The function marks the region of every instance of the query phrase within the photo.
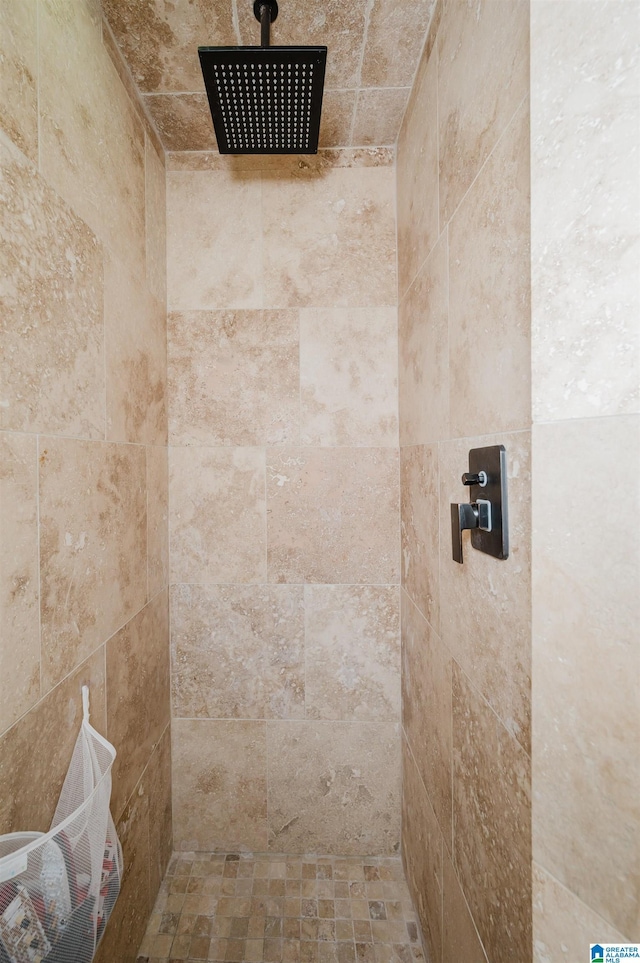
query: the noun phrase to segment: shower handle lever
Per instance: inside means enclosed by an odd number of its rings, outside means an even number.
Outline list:
[[[475,503],[450,504],[451,516],[452,544],[453,560],[459,563],[463,564],[463,545],[462,534],[464,530],[480,529],[484,531],[490,532],[492,527],[491,522],[491,503],[487,500],[480,499]]]

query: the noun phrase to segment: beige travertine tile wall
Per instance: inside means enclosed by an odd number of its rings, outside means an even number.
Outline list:
[[[410,887],[432,963],[531,961],[531,870],[530,655],[531,573],[530,342],[529,3],[517,0],[438,4],[400,133],[397,164],[399,287],[399,404],[401,455],[402,577],[403,855]],[[468,467],[468,449],[501,443],[507,448],[511,550],[509,559],[502,562],[472,550],[466,535],[464,565],[452,561],[449,504],[469,499],[459,477]]]
[[[394,145],[435,0],[326,0],[317,11],[310,10],[306,0],[289,0],[271,28],[271,42],[276,45],[327,44],[328,55],[320,134],[320,147]],[[118,42],[130,66],[147,109],[156,124],[166,150],[172,151],[216,151],[216,142],[196,51],[199,45],[254,45],[260,38],[251,0],[213,0],[209,2],[159,3],[154,0],[103,0],[104,9]]]
[[[348,854],[394,853],[400,840],[400,682],[399,583],[400,568],[395,197],[393,153],[387,150],[325,151],[314,158],[223,158],[213,154],[168,154],[169,426],[174,815],[176,846],[185,849],[245,849]]]
[[[146,119],[94,1],[0,0],[0,371],[0,832],[48,829],[81,720],[81,684],[91,685],[92,722],[117,746],[112,804],[124,849],[126,871],[123,891],[98,956],[103,960],[134,958],[171,851],[168,571],[165,237],[165,164],[156,134]]]
[[[638,57],[639,3],[581,2],[562,4],[534,0],[531,5],[532,107],[533,453],[535,468],[533,495],[533,782],[534,942],[536,963],[557,963],[580,958],[590,941],[640,941],[640,806],[637,789],[640,772],[640,707],[637,690],[640,667],[638,643],[640,555],[635,519],[639,509],[640,420],[639,267],[640,189],[637,176],[640,147],[640,61]],[[575,508],[585,503],[604,508],[591,519]]]

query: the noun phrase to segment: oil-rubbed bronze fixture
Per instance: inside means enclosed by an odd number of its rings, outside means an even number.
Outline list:
[[[509,553],[508,534],[506,449],[501,445],[469,450],[469,472],[462,475],[462,483],[470,488],[471,503],[451,504],[452,556],[455,562],[463,564],[463,530],[471,530],[471,547],[499,559],[506,559]]]
[[[199,47],[198,51],[219,150],[223,154],[260,154],[317,153],[327,53],[327,46],[270,46],[270,25],[278,15],[277,0],[254,0],[254,13],[261,25],[261,46],[213,47]]]

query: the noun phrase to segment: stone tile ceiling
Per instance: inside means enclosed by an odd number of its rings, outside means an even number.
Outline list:
[[[279,0],[279,17],[272,26],[272,43],[284,45],[327,44],[328,56],[320,145],[325,147],[378,146],[394,144],[436,0]],[[168,151],[201,151],[217,149],[197,54],[198,45],[259,45],[260,29],[249,0],[103,0],[104,12],[165,147]]]

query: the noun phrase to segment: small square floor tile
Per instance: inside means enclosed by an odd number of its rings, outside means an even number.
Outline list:
[[[286,854],[243,854],[175,853],[160,889],[141,948],[138,963],[330,963],[424,963],[418,924],[398,858],[310,856],[294,856]]]

